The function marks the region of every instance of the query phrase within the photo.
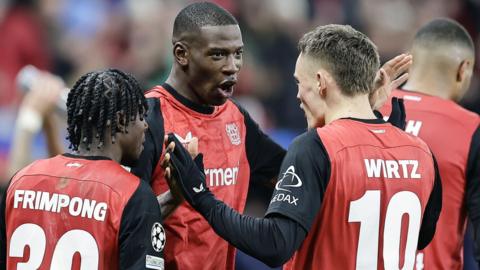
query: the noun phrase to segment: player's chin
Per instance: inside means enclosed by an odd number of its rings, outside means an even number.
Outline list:
[[[221,97],[215,97],[210,99],[209,104],[213,106],[220,106],[226,103],[228,99],[229,98]]]

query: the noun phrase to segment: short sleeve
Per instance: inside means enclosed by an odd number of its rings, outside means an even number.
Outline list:
[[[297,137],[289,148],[286,156],[282,164],[280,172],[266,216],[274,213],[283,215],[293,219],[303,226],[308,232],[321,205],[330,175],[330,165],[327,153],[320,139],[315,130],[312,130]]]
[[[140,181],[140,185],[130,199],[123,212],[120,229],[119,238],[120,262],[119,260],[120,269],[164,269],[163,251],[166,241],[166,235],[162,224],[160,207],[152,190],[145,181]]]

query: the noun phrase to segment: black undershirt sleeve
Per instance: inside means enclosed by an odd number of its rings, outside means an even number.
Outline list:
[[[247,157],[250,168],[250,181],[253,183],[262,183],[267,184],[278,175],[283,158],[285,157],[286,151],[261,130],[257,123],[253,120],[247,111],[234,101],[238,108],[244,116],[244,121],[246,128],[246,146]]]
[[[165,232],[161,224],[161,215],[159,205],[153,192],[146,181],[139,180],[140,182],[139,186],[130,199],[124,209],[121,222],[119,236],[119,261],[120,269],[146,269],[146,265],[151,267],[147,269],[164,269],[159,267],[164,266],[163,257],[163,248],[165,244]]]
[[[8,184],[4,190],[3,190],[1,199],[0,208],[0,270],[5,270],[6,268],[6,255],[7,251],[6,238],[6,216],[5,218],[6,210],[6,200],[8,187],[10,184],[11,179]]]
[[[467,164],[466,173],[466,202],[467,212],[473,227],[474,235],[474,254],[476,261],[480,264],[480,127],[477,128],[473,135],[471,142]]]
[[[217,200],[210,193],[210,198],[204,199],[196,209],[205,217],[217,234],[239,249],[271,266],[278,266],[286,262],[301,245],[321,205],[321,199],[325,190],[329,175],[329,169],[328,160],[316,132],[309,132],[295,139],[283,163],[279,180],[267,214],[264,218],[257,218],[241,215],[237,212],[222,202]],[[295,210],[302,214],[294,214]]]
[[[434,162],[435,176],[434,185],[428,201],[426,206],[420,230],[418,243],[417,247],[418,251],[423,249],[430,243],[434,236],[436,229],[436,225],[441,212],[442,204],[442,187],[441,180],[439,172],[438,165],[435,158],[432,153],[432,157]]]
[[[164,133],[164,124],[160,106],[160,102],[158,98],[147,98],[148,107],[149,107],[147,114],[146,120],[149,127],[145,133],[145,137],[144,148],[138,161],[135,167],[131,168],[131,172],[140,178],[151,184],[153,173],[162,153]]]

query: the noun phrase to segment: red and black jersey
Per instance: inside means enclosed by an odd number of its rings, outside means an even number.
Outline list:
[[[443,207],[438,224],[436,234],[432,242],[425,250],[418,254],[419,269],[463,269],[463,242],[466,225],[466,214],[468,213],[476,230],[476,244],[480,245],[480,213],[480,132],[479,128],[480,120],[478,115],[464,109],[452,101],[433,96],[410,91],[397,90],[392,92],[392,96],[403,98],[406,110],[407,125],[406,132],[418,136],[426,142],[436,157],[442,179],[443,189]],[[389,112],[391,108],[388,101],[382,112]]]
[[[163,141],[164,135],[173,132],[182,143],[188,143],[193,136],[199,139],[199,152],[203,153],[206,179],[206,183],[215,196],[236,210],[243,212],[250,182],[268,182],[277,175],[285,151],[261,131],[258,126],[243,109],[231,100],[220,106],[213,107],[196,104],[182,96],[166,83],[149,91],[146,95],[150,107],[147,119],[149,127],[139,165],[131,171],[145,179],[149,179],[156,194],[160,194],[166,191],[168,187],[159,161],[164,149]],[[168,240],[165,250],[166,269],[234,269],[235,248],[217,235],[204,218],[186,203],[182,203],[165,222]]]
[[[300,247],[283,269],[413,269],[416,250],[428,244],[435,231],[435,225],[441,206],[441,185],[432,154],[424,142],[381,120],[339,119],[319,129],[310,131],[296,139],[292,144],[282,164],[281,172],[266,217],[285,216],[297,222],[309,233]]]
[[[48,159],[36,161],[19,172],[13,177],[5,194],[0,216],[1,238],[1,268],[16,269],[21,266],[26,269],[164,269],[162,250],[165,244],[165,233],[161,223],[160,209],[157,201],[149,186],[135,176],[129,173],[116,162],[105,157],[82,157],[65,154]]]

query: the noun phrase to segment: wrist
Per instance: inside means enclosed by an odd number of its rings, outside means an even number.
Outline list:
[[[43,123],[43,120],[41,115],[36,111],[32,109],[24,107],[21,107],[18,114],[16,122],[16,129],[20,130],[24,130],[29,132],[33,134],[38,133],[42,127]]]
[[[193,207],[203,216],[208,219],[207,217],[209,216],[210,211],[214,208],[217,203],[218,202],[213,194],[208,190],[200,194],[194,198],[195,202],[194,206]]]

